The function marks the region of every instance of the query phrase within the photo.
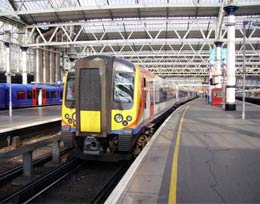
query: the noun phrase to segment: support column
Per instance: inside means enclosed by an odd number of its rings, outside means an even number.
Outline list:
[[[57,82],[57,80],[61,80],[61,76],[60,61],[60,54],[58,53],[56,53],[56,73],[55,82]]]
[[[235,96],[236,79],[235,74],[236,69],[235,66],[235,17],[234,13],[239,8],[236,6],[230,5],[223,8],[228,16],[228,24],[227,22],[228,30],[227,49],[228,49],[227,62],[227,75],[226,94],[226,99],[225,110],[228,111],[236,111]]]
[[[44,50],[44,66],[43,75],[43,79],[44,83],[49,83],[50,79],[50,54],[48,50]]]
[[[4,45],[5,43],[6,51],[6,74],[7,78],[6,79],[6,83],[12,84],[11,83],[11,43],[5,42]]]
[[[221,63],[221,53],[222,43],[221,41],[217,41],[215,42],[216,50],[216,57],[215,61],[216,71],[216,79],[217,85],[216,83],[216,88],[220,88],[222,87],[221,78],[222,80],[221,74],[222,76]]]
[[[63,51],[61,62],[61,80],[64,81],[63,79],[64,77],[65,64],[65,60],[64,53]]]
[[[27,75],[28,71],[27,68],[28,70],[27,63],[27,53],[28,47],[24,47],[22,46],[20,47],[22,51],[22,82],[23,84],[27,84],[28,83],[27,79]]]
[[[55,65],[55,58],[54,49],[52,48],[50,48],[50,83],[54,83],[55,77],[55,73],[54,75],[55,71],[54,73]]]
[[[12,117],[12,80],[11,76],[12,78],[11,67],[11,34],[9,31],[9,42],[7,43],[5,43],[6,49],[7,50],[6,55],[6,81],[9,85],[9,116]]]
[[[43,82],[43,52],[42,50],[38,48],[37,50],[36,48],[36,67],[35,76],[36,74],[35,78],[35,82],[39,83]],[[38,42],[40,40],[37,40],[37,44]]]

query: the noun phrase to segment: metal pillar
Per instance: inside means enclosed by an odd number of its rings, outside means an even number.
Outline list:
[[[246,70],[245,65],[245,45],[246,47],[245,40],[246,36],[245,29],[246,25],[250,22],[246,21],[243,21],[243,47],[244,45],[243,50],[243,82],[242,97],[242,119],[245,119],[245,94],[246,96],[245,91],[245,74]]]
[[[52,48],[50,48],[51,52],[50,50],[50,83],[54,83],[55,79],[55,71],[54,73],[55,69],[55,56],[54,49]]]
[[[43,79],[42,81],[45,85],[47,81],[46,72],[46,68],[47,70],[46,65],[46,51],[44,46],[43,55],[42,53],[43,59],[43,64],[42,69]]]
[[[27,84],[28,83],[27,78],[27,71],[28,73],[27,68],[27,53],[28,47],[24,47],[22,46],[20,47],[22,51],[22,82],[23,84]]]
[[[215,62],[216,68],[216,79],[215,77],[216,81],[214,82],[218,83],[216,85],[216,88],[221,88],[222,85],[221,82],[222,77],[220,76],[222,75],[221,70],[221,53],[222,43],[221,41],[217,41],[215,42],[216,48],[216,61],[215,59],[216,64]]]
[[[50,54],[48,50],[44,50],[44,59],[43,74],[43,79],[44,83],[49,83],[50,81]]]
[[[213,80],[213,75],[212,77],[213,73],[212,75],[214,69],[213,65],[210,65],[208,70],[209,72],[209,81],[208,92],[207,97],[208,103],[212,104],[210,103],[212,103],[212,92],[211,94],[213,87],[214,89]]]
[[[36,72],[35,70],[36,80],[34,80],[38,83],[43,82],[43,54],[42,50],[38,48],[37,50],[36,48]],[[39,42],[38,38],[37,40],[37,44]]]
[[[55,69],[56,67],[56,73],[55,82],[57,82],[57,80],[61,80],[61,76],[60,61],[60,54],[58,53],[56,53],[56,64]]]
[[[228,49],[227,64],[227,76],[226,95],[226,99],[225,110],[228,111],[236,111],[235,94],[236,80],[235,73],[236,69],[235,68],[235,17],[234,13],[239,8],[236,6],[230,5],[225,7],[224,8],[224,9],[228,16],[228,24],[227,22],[228,30],[227,49]]]
[[[12,77],[11,70],[11,32],[8,32],[9,36],[9,42],[5,44],[7,50],[7,54],[6,57],[7,55],[6,66],[7,64],[6,69],[6,81],[9,85],[9,115],[11,118],[12,114],[12,84],[11,75]]]

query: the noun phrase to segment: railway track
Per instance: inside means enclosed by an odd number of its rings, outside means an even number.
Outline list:
[[[0,181],[1,185],[3,185],[5,184],[16,177],[22,174],[23,172],[23,166],[21,165],[19,165],[12,168],[0,173]],[[33,161],[33,165],[34,167],[43,165],[45,163],[51,160],[51,154],[49,153],[47,154],[45,154]]]
[[[15,178],[21,175],[22,175],[23,171],[23,167],[22,165],[18,165],[14,167],[2,172],[0,172],[0,186],[2,186],[9,182]],[[33,160],[33,167],[38,167],[42,166],[46,163],[52,160],[52,156],[51,153],[46,153],[37,158]],[[62,156],[68,153],[68,152],[72,150],[70,148],[66,149],[61,150],[61,156]]]
[[[81,162],[77,159],[73,159],[54,169],[23,187],[3,198],[0,203],[49,203],[57,202],[63,203],[74,202],[97,203],[104,202],[107,197],[122,177],[128,168],[130,164],[129,162],[121,162],[116,165],[113,163],[97,163]],[[76,189],[76,197],[79,199],[75,199],[75,193],[72,192]]]
[[[75,159],[71,159],[71,160],[55,168],[38,178],[37,178],[26,185],[13,192],[11,192],[6,196],[0,200],[0,203],[28,203],[32,201],[38,195],[46,189],[50,185],[54,182],[57,182],[57,180],[61,179],[70,174],[71,170],[72,171],[79,166],[79,160]]]

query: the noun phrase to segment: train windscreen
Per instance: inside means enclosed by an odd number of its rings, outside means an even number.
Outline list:
[[[66,106],[72,108],[75,106],[75,72],[69,72],[68,75],[67,79],[66,92]]]
[[[116,109],[129,109],[132,107],[134,99],[134,86],[135,70],[133,65],[131,64],[125,64],[115,60],[114,64],[113,85],[113,108]]]

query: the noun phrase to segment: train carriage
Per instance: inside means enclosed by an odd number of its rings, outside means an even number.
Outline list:
[[[31,107],[38,106],[50,105],[61,104],[62,95],[63,91],[63,86],[58,86],[39,84],[14,84],[14,82],[11,86],[12,95],[12,107],[15,108]],[[0,86],[0,109],[5,109],[9,108],[9,96],[10,84],[6,83],[1,83]]]
[[[5,84],[0,84],[0,109],[5,109],[6,107],[6,102],[5,104],[6,98],[6,92],[7,86],[6,88]]]
[[[67,75],[64,94],[62,110],[62,136],[66,145],[72,145],[77,147],[79,156],[85,155],[84,158],[90,159],[92,158],[97,159],[109,154],[118,155],[125,155],[138,154],[140,149],[137,144],[146,139],[147,132],[151,132],[152,128],[148,129],[155,120],[164,113],[176,105],[177,101],[177,88],[172,82],[166,81],[139,67],[123,59],[110,56],[89,56],[76,62],[75,67]]]

